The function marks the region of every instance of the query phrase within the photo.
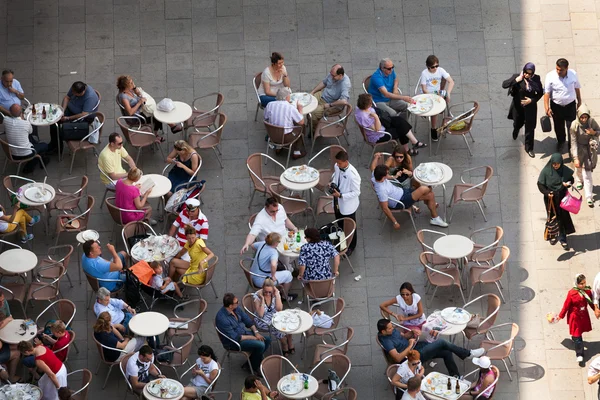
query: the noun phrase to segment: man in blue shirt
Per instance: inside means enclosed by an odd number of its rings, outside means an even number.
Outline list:
[[[64,111],[64,115],[59,122],[61,124],[74,121],[82,117],[89,116],[81,121],[91,123],[94,118],[93,112],[98,111],[99,101],[98,93],[90,86],[80,81],[76,81],[71,87],[67,94],[63,99],[62,103],[62,107]],[[90,133],[85,130],[81,130],[75,134],[69,133],[65,133],[61,128],[60,141],[71,140],[78,140],[82,139]],[[50,125],[51,135],[50,150],[58,149],[58,143],[56,135],[56,125]]]
[[[380,61],[379,69],[372,74],[369,85],[367,89],[368,93],[372,95],[373,100],[376,104],[377,108],[387,111],[391,116],[395,116],[406,110],[409,104],[413,102],[412,97],[402,95],[398,87],[399,81],[394,70],[395,66],[389,58],[385,58]]]
[[[271,341],[270,337],[263,337],[258,331],[254,323],[248,316],[239,306],[239,300],[231,293],[226,293],[223,297],[223,306],[217,313],[215,319],[215,325],[223,334],[239,343],[239,348],[235,343],[219,334],[219,336],[224,348],[236,351],[242,351],[250,353],[250,363],[255,374],[259,373],[264,352],[269,348]],[[243,367],[247,367],[247,362]]]
[[[384,319],[380,319],[377,324],[378,334],[379,341],[389,356],[394,362],[399,363],[403,362],[410,350],[414,349],[419,351],[422,362],[437,358],[442,358],[450,376],[459,376],[461,375],[453,358],[453,353],[463,360],[468,357],[481,357],[486,351],[482,348],[470,350],[457,346],[442,339],[439,339],[432,343],[422,342],[415,343],[416,341],[413,337],[413,332],[408,330],[403,334],[396,330],[390,320]]]
[[[21,105],[21,101],[25,98],[23,90],[20,83],[16,78],[15,80],[13,70],[7,69],[2,71],[2,75],[0,89],[0,111],[5,115],[10,115],[10,107],[15,104]]]
[[[310,93],[316,97],[318,102],[318,106],[311,114],[313,118],[312,123],[314,129],[324,114],[325,110],[333,109],[334,111],[342,109],[343,106],[348,103],[350,97],[351,83],[350,78],[346,75],[343,67],[339,64],[335,64],[331,69],[329,74],[320,82],[315,87]]]
[[[96,278],[114,280],[109,282],[99,281],[99,285],[111,291],[113,291],[123,284],[117,281],[125,281],[124,274],[121,273],[125,265],[126,252],[122,251],[117,253],[112,244],[107,244],[106,247],[112,256],[112,260],[107,260],[101,257],[101,248],[98,242],[91,240],[87,240],[82,246],[84,253],[82,257],[82,269],[88,274]]]

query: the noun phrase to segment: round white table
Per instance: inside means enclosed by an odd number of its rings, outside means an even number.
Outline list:
[[[291,95],[293,97],[298,95],[302,96],[304,95],[308,95],[312,98],[309,104],[303,106],[302,114],[305,115],[312,113],[317,107],[318,106],[318,102],[315,96],[310,94],[311,93],[303,92],[296,92]]]
[[[43,395],[42,390],[38,387],[32,384],[21,383],[6,385],[0,388],[0,393],[4,394],[7,399],[11,399],[26,398],[29,400],[37,400],[41,399]],[[20,391],[25,392],[25,396],[16,393]]]
[[[153,337],[162,334],[168,330],[169,324],[169,319],[163,314],[158,312],[148,311],[134,315],[129,322],[129,329],[138,336],[147,337]]]
[[[143,260],[149,263],[153,261],[163,262],[172,258],[179,252],[180,248],[179,243],[176,238],[165,235],[158,235],[156,236],[151,236],[136,243],[130,250],[130,255],[135,261],[139,261]],[[167,241],[167,246],[160,243],[165,237]],[[154,245],[155,242],[160,242],[156,245]]]
[[[38,262],[38,258],[35,253],[26,249],[10,249],[0,253],[0,269],[10,273],[19,274],[28,272],[34,269]]]
[[[188,120],[192,115],[192,110],[191,106],[183,102],[177,101],[173,101],[174,108],[171,112],[166,112],[156,109],[153,115],[158,121],[169,124],[176,124],[184,122]]]
[[[148,389],[150,385],[157,381],[168,381],[173,384],[177,386],[181,394],[177,396],[173,397],[169,397],[169,400],[178,400],[182,398],[184,394],[184,385],[179,382],[173,379],[165,378],[160,378],[152,381],[145,385],[143,390],[143,394],[146,399],[151,400],[165,400],[165,398],[155,396],[150,393]]]
[[[304,235],[304,230],[299,230],[300,238],[301,238],[300,245],[296,251],[292,250],[292,248],[295,248],[297,243],[296,240],[296,235],[293,236],[293,243],[294,247],[290,248],[288,247],[288,250],[285,250],[284,243],[289,240],[287,235],[283,237],[279,244],[278,243],[277,249],[280,255],[286,257],[293,259],[297,259],[299,257],[300,249],[303,245],[307,243],[306,239]],[[289,246],[289,241],[287,245]]]
[[[166,177],[162,175],[158,174],[147,174],[143,175],[139,182],[141,185],[145,180],[150,179],[154,182],[154,186],[151,191],[148,197],[151,198],[159,198],[163,196],[169,192],[171,188],[171,181]]]
[[[433,107],[429,111],[425,112],[419,112],[413,108],[412,110],[409,105],[408,111],[417,117],[427,117],[428,123],[428,128],[427,132],[430,132],[431,128],[431,117],[440,114],[446,110],[447,104],[445,100],[440,96],[436,94],[429,93],[427,94],[420,94],[413,97],[414,100],[418,102],[421,98],[430,98],[433,103]],[[430,157],[432,153],[432,142],[431,137],[429,134],[429,143]]]
[[[42,217],[46,231],[48,235],[48,212],[46,206],[49,203],[55,198],[56,194],[55,189],[50,185],[46,183],[35,182],[25,184],[21,188],[21,195],[17,197],[19,201],[23,204],[34,207],[39,206],[43,206],[45,211],[45,217]],[[26,196],[26,191],[32,187],[36,187],[46,191],[52,195],[48,196],[42,200],[32,200]]]
[[[299,393],[293,394],[289,394],[285,393],[282,389],[282,384],[293,376],[303,382],[302,374],[292,373],[281,378],[277,385],[277,389],[279,393],[288,399],[305,399],[309,398],[314,395],[317,391],[319,386],[317,379],[312,376],[308,374],[304,374],[308,376],[308,389],[302,389]]]
[[[304,191],[309,190],[318,185],[319,181],[319,176],[317,179],[307,182],[297,182],[290,180],[285,177],[286,171],[280,175],[280,182],[283,186],[292,191]],[[315,169],[315,170],[320,177],[320,173]],[[313,169],[315,168],[309,167],[307,167]]]
[[[57,128],[56,130],[59,160],[60,161],[62,157],[61,142],[58,136],[59,134],[58,123],[64,114],[64,110],[61,106],[57,104],[51,103],[53,112],[52,111],[52,115],[48,115],[49,107],[50,103],[35,103],[36,109],[36,115],[32,114],[32,105],[27,107],[24,113],[27,119],[32,125],[37,126],[49,126],[54,124]],[[46,107],[47,115],[46,119],[42,119],[42,112],[45,105]]]
[[[474,246],[473,242],[467,237],[460,235],[453,234],[440,237],[434,242],[433,247],[434,251],[441,256],[451,259],[455,259],[460,260],[472,253]]]
[[[21,324],[26,321],[22,319],[14,319],[7,324],[4,328],[0,330],[0,340],[5,343],[10,344],[17,344],[21,341],[28,341],[33,340],[37,332],[37,325],[34,323],[28,326],[26,332],[21,328]]]
[[[441,180],[434,182],[428,182],[420,180],[414,173],[423,163],[418,165],[413,172],[413,178],[422,185],[431,186],[433,187],[441,185],[442,186],[443,194],[444,220],[447,215],[446,190],[445,184],[451,180],[453,176],[453,172],[451,168],[447,165],[438,161],[429,163],[437,166],[443,170],[443,176]]]
[[[295,331],[281,330],[278,328],[276,323],[272,322],[273,327],[281,332],[289,334],[301,334],[304,336],[303,345],[303,358],[305,358],[307,350],[306,341],[307,343],[306,332],[313,327],[313,319],[311,315],[307,312],[299,309],[288,309],[275,313],[272,320],[275,319],[275,316],[280,313],[292,313],[297,315],[300,321],[299,327]]]

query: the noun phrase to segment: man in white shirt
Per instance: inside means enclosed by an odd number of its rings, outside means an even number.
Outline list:
[[[588,384],[592,385],[593,384],[597,382],[599,383],[597,397],[598,395],[598,400],[600,400],[600,356],[598,356],[592,360],[588,368],[587,377]]]
[[[371,164],[371,171],[373,171],[372,182],[383,212],[390,220],[396,230],[400,228],[400,226],[390,209],[398,209],[409,208],[416,202],[421,200],[425,202],[431,214],[430,224],[441,227],[448,227],[448,224],[438,216],[435,198],[434,194],[430,187],[423,185],[416,189],[412,189],[406,190],[392,184],[387,178],[389,171],[389,167],[384,164],[379,164],[382,154],[377,152]]]
[[[348,159],[348,155],[346,151],[339,151],[335,156],[336,163],[334,166],[334,173],[330,185],[330,192],[334,198],[334,210],[336,219],[347,217],[350,218],[356,222],[356,212],[360,203],[359,198],[360,194],[361,178],[354,166],[349,163]],[[350,256],[356,247],[357,241],[357,231],[356,229],[346,254]],[[343,223],[339,225],[343,229]]]
[[[126,329],[128,329],[128,324],[136,311],[122,300],[110,297],[110,291],[103,287],[99,287],[97,294],[97,301],[94,305],[94,312],[97,318],[102,312],[108,312],[111,316],[111,322],[114,326],[120,324]]]
[[[553,119],[554,130],[557,140],[557,150],[561,150],[566,139],[568,142],[568,147],[571,148],[571,143],[570,135],[565,134],[569,129],[572,122],[576,117],[577,110],[581,104],[580,84],[575,70],[569,70],[569,62],[565,58],[561,58],[556,61],[556,66],[555,70],[548,73],[545,78],[544,101],[546,114]]]
[[[451,95],[454,85],[454,81],[448,72],[443,68],[439,66],[439,59],[434,55],[429,55],[426,60],[426,69],[422,71],[420,81],[421,91],[424,93],[435,93],[445,98],[446,102],[449,104]],[[433,141],[437,141],[437,116],[431,116],[431,136]],[[444,87],[440,86],[444,80]]]
[[[140,348],[140,350],[132,355],[127,362],[126,371],[127,378],[128,378],[135,393],[141,393],[143,390],[145,385],[155,378],[164,378],[154,364],[154,357],[152,349],[149,345],[145,345]]]
[[[296,108],[290,103],[291,89],[287,87],[281,87],[277,92],[276,101],[268,103],[264,111],[264,120],[270,124],[281,127],[285,127],[284,132],[286,135],[292,132],[292,128],[296,125],[305,125],[304,117],[302,113],[303,109],[302,105],[298,102]],[[307,153],[303,150],[299,150],[296,148],[297,144],[293,146],[293,153],[292,158],[296,159],[304,157]],[[303,141],[302,137],[299,141]]]
[[[4,123],[6,135],[6,139],[8,143],[14,146],[18,146],[21,148],[11,148],[10,150],[12,155],[15,160],[25,159],[31,157],[34,149],[37,154],[45,154],[48,149],[48,144],[43,142],[39,142],[33,132],[33,128],[30,122],[25,120],[22,115],[22,107],[18,104],[14,104],[10,106],[10,117],[8,116],[4,119]],[[23,172],[32,172],[35,166],[39,163],[39,159],[34,159],[26,164]],[[50,160],[44,155],[43,161],[47,164]]]
[[[414,376],[407,381],[407,389],[403,396],[402,396],[401,400],[426,400],[424,396],[420,392],[421,382],[422,380],[420,376]]]
[[[249,246],[256,240],[261,241],[265,240],[266,235],[272,232],[278,233],[283,237],[287,237],[287,230],[292,230],[295,234],[298,230],[288,217],[283,206],[279,204],[275,198],[271,197],[265,201],[265,206],[257,215],[251,229],[249,234],[247,236],[245,243],[240,252],[242,254],[247,251]]]
[[[104,174],[101,173],[100,178],[102,182],[107,188],[114,189],[116,181],[127,176],[127,172],[122,165],[122,161],[126,162],[130,168],[135,168],[136,166],[134,161],[123,146],[123,139],[119,133],[114,132],[109,135],[109,142],[105,148],[100,153],[98,159],[98,165]]]

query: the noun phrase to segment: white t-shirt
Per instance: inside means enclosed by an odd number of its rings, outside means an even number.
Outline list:
[[[287,75],[287,70],[285,66],[283,67],[280,80],[275,80],[272,75],[270,67],[265,68],[265,69],[261,75],[261,82],[258,91],[259,96],[265,95],[264,86],[264,82],[268,82],[270,85],[270,89],[273,93],[277,93],[277,90],[283,86],[283,79],[284,75]]]
[[[407,305],[401,295],[396,295],[396,300],[398,304],[402,315],[406,317],[409,316],[414,315],[418,313],[418,304],[421,299],[420,295],[413,293],[412,296],[413,301],[411,305]],[[424,313],[420,318],[418,318],[402,322],[403,325],[411,326],[415,326],[420,325],[426,321],[426,317]]]
[[[600,371],[600,356],[593,359],[588,368],[588,371],[587,376],[590,377],[597,375]]]
[[[415,375],[410,369],[408,363],[409,363],[408,359],[401,364],[400,365],[396,373],[396,374],[400,376],[401,380],[401,383],[406,384],[410,378],[414,377]]]
[[[9,225],[8,222],[1,220],[0,221],[0,232],[6,232],[8,228]],[[0,217],[2,217],[4,216],[4,212],[0,210]]]
[[[132,355],[129,359],[127,363],[126,371],[128,378],[132,376],[138,376],[138,382],[142,382],[146,383],[150,381],[149,372],[148,372],[150,367],[154,361],[154,356],[152,356],[152,360],[149,362],[143,362],[139,360],[139,351]]]
[[[196,365],[203,371],[205,375],[209,376],[212,371],[218,369],[218,365],[215,360],[211,360],[208,364],[204,364],[201,358],[196,359]],[[209,385],[203,377],[198,374],[191,379],[191,383],[195,386],[204,386],[208,387]]]
[[[432,93],[435,91],[440,91],[440,87],[442,78],[446,79],[451,76],[448,72],[441,67],[438,67],[434,73],[430,73],[427,68],[422,71],[420,81],[420,85],[426,85],[426,89],[428,93]]]
[[[420,393],[422,392],[418,392],[415,397],[412,396],[406,391],[401,399],[402,400],[426,400],[424,396]]]
[[[283,237],[287,236],[287,230],[285,226],[285,222],[287,219],[287,215],[283,206],[279,203],[278,207],[278,211],[276,215],[275,222],[264,207],[257,215],[250,231],[250,234],[256,236],[256,241],[263,241],[268,234],[274,232],[278,233]]]

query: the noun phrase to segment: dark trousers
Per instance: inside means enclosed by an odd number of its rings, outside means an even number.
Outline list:
[[[268,349],[271,343],[271,339],[268,336],[264,338],[264,341],[256,340],[244,340],[239,342],[241,347],[242,351],[250,353],[250,362],[254,371],[255,372],[260,371],[260,366],[263,359],[263,355]]]
[[[559,105],[551,101],[551,109],[553,114],[552,119],[553,119],[554,129],[558,144],[563,144],[568,139],[570,150],[570,135],[566,134],[568,131],[572,122],[576,119],[576,102],[574,101],[565,106]]]
[[[460,373],[456,364],[453,358],[453,354],[455,354],[460,358],[464,360],[466,358],[470,355],[470,350],[457,346],[443,339],[439,339],[433,343],[419,342],[414,348],[419,351],[423,362],[437,358],[442,358],[450,376],[460,376]]]
[[[533,103],[525,107],[520,106],[513,108],[513,126],[515,131],[521,130],[521,127],[525,126],[525,142],[524,140],[525,152],[533,151],[534,147],[534,133],[537,123],[537,103]]]
[[[39,142],[37,137],[33,135],[29,135],[29,139],[30,143],[32,143],[35,150],[38,154],[43,155],[48,151],[48,144],[44,142]],[[41,168],[40,160],[36,158],[26,163],[23,172],[30,172],[39,164]],[[18,160],[25,159],[31,157],[31,154],[26,156],[13,156],[13,159]]]
[[[577,337],[573,336],[572,335],[572,339],[574,343],[575,347],[576,356],[583,356],[584,354],[584,347],[583,343],[582,336]]]
[[[339,208],[336,203],[336,205],[334,205],[335,217],[336,219],[343,218],[345,217],[350,218],[355,222],[356,222],[356,212],[353,213],[348,215],[344,215],[340,213]],[[351,242],[348,248],[349,249],[353,251],[354,251],[355,248],[357,244],[357,228],[356,228]],[[340,221],[339,225],[343,230],[343,221]]]

